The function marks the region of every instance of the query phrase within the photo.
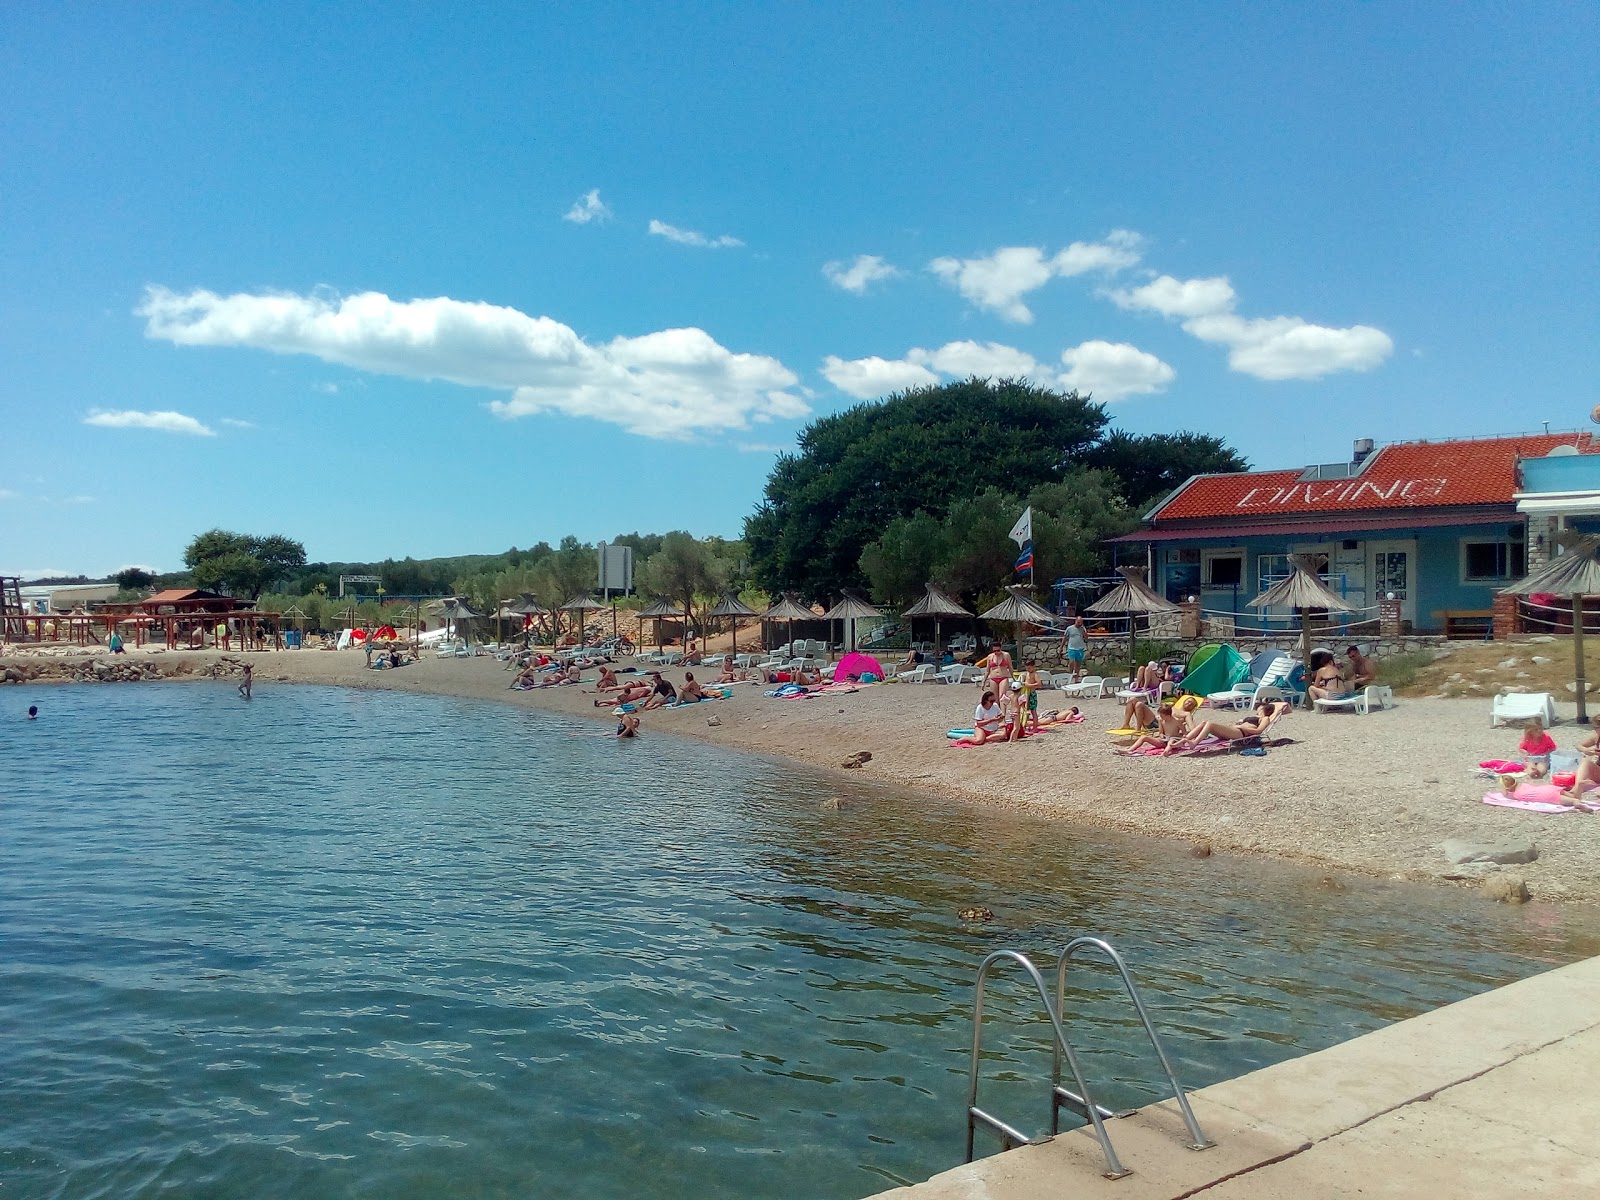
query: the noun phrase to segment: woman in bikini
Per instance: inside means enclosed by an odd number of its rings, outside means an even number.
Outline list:
[[[1592,719],[1591,733],[1579,742],[1578,749],[1580,758],[1572,785],[1560,794],[1561,801],[1574,806],[1579,805],[1585,791],[1600,785],[1600,713]]]
[[[1200,699],[1196,696],[1186,696],[1172,704],[1163,705],[1158,713],[1159,732],[1141,734],[1131,745],[1115,752],[1125,756],[1139,754],[1148,748],[1172,749],[1175,743],[1188,733],[1195,713],[1200,708]]]
[[[648,698],[653,689],[649,682],[635,681],[622,686],[615,696],[594,700],[595,707],[612,707],[640,702]]]
[[[1261,736],[1290,710],[1289,703],[1261,700],[1250,714],[1235,724],[1219,721],[1207,721],[1199,723],[1187,734],[1168,747],[1167,753],[1194,748],[1205,738],[1211,737],[1230,742]]]
[[[984,661],[984,675],[983,686],[998,695],[1007,689],[1013,673],[1012,659],[1000,642],[995,641],[991,643],[990,652]]]

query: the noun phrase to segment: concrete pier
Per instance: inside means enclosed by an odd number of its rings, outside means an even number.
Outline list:
[[[1600,960],[1594,958],[1508,985],[1338,1045],[1192,1093],[1193,1108],[1216,1148],[1197,1152],[1185,1148],[1185,1129],[1171,1101],[1107,1124],[1120,1157],[1133,1174],[1106,1181],[1099,1146],[1085,1129],[956,1168],[919,1185],[881,1193],[896,1200],[1057,1200],[1062,1197],[1120,1200],[1340,1200],[1344,1197],[1496,1200],[1515,1197],[1600,1197]]]

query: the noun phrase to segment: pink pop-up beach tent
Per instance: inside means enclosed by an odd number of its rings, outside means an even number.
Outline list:
[[[841,681],[853,676],[858,679],[870,672],[882,681],[885,677],[884,669],[876,658],[860,652],[853,652],[842,656],[835,669],[834,680]]]

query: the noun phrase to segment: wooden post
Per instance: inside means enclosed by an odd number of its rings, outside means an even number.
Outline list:
[[[1577,714],[1577,719],[1580,724],[1587,723],[1585,663],[1584,658],[1583,595],[1574,595],[1573,600],[1573,640],[1575,660],[1575,675]]]

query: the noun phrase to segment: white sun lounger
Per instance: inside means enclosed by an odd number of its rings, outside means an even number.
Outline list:
[[[1374,685],[1348,696],[1336,698],[1322,698],[1314,701],[1315,708],[1319,711],[1350,709],[1360,715],[1366,715],[1374,708],[1382,709],[1396,706],[1391,687]],[[1272,685],[1263,685],[1258,691],[1269,688],[1278,695],[1273,698],[1282,698],[1279,690]]]
[[[1548,693],[1509,693],[1494,697],[1491,712],[1491,728],[1504,723],[1525,722],[1538,717],[1547,729],[1556,723],[1557,717],[1553,697]]]

